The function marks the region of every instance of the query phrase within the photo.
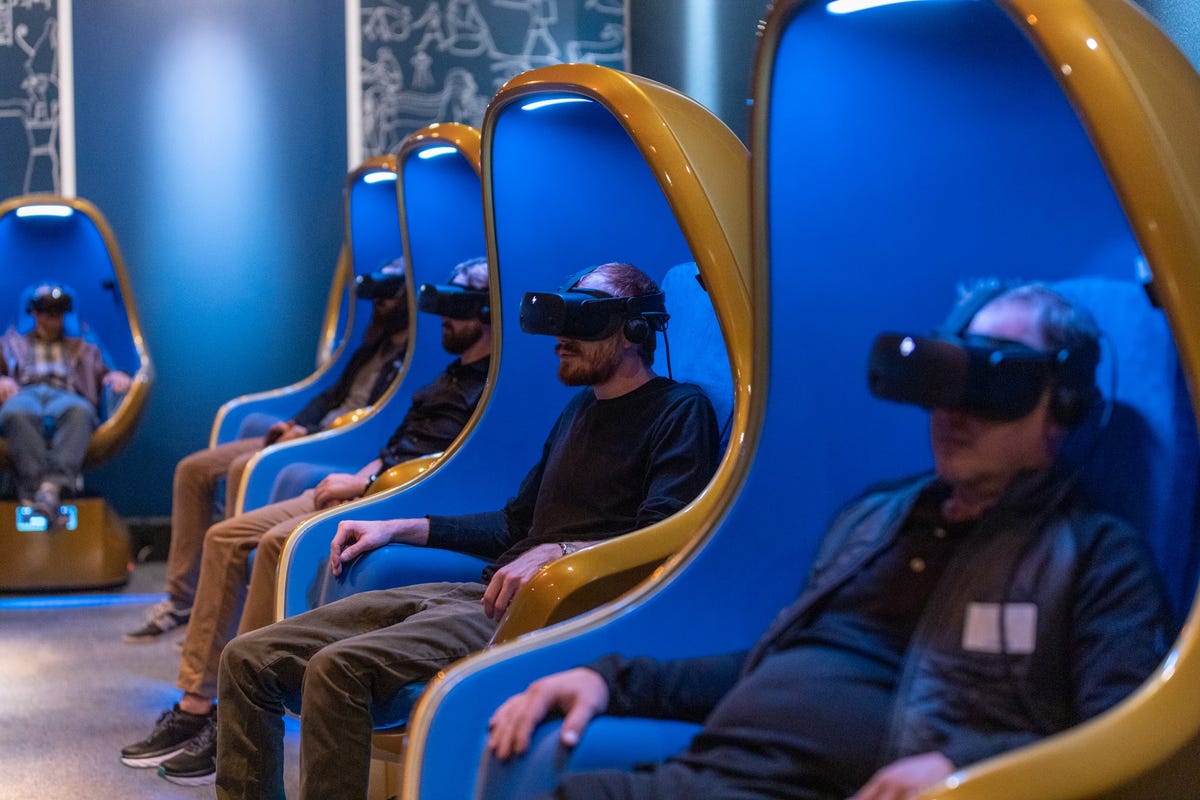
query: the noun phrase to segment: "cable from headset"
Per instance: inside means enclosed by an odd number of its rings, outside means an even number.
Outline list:
[[[667,333],[666,323],[664,323],[661,330],[664,346],[665,355],[668,373],[668,378],[673,379],[673,374],[671,360],[669,340]],[[650,333],[653,335],[653,328]]]

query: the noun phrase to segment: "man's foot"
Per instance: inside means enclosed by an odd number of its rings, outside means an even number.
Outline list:
[[[184,750],[185,746],[211,723],[215,726],[215,712],[204,715],[191,714],[181,710],[177,704],[171,709],[162,713],[150,735],[145,739],[123,748],[121,754],[121,761],[129,767],[144,768],[156,766]]]
[[[162,762],[158,767],[158,775],[171,782],[182,785],[190,786],[212,784],[215,780],[216,744],[217,722],[214,714],[210,714],[209,719],[204,728],[186,744],[182,752]]]
[[[57,485],[49,482],[43,482],[35,494],[31,505],[36,512],[46,518],[48,529],[58,529],[64,527],[66,523],[66,517],[60,513],[61,500],[60,491]]]
[[[144,643],[153,641],[165,633],[188,623],[191,609],[176,605],[174,601],[168,598],[153,607],[148,614],[147,620],[143,626],[133,631],[128,632],[123,635],[123,640],[128,643]]]

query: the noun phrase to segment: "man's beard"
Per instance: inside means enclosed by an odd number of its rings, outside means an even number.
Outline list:
[[[443,333],[442,346],[449,353],[455,355],[461,355],[482,338],[482,323],[476,320],[472,320],[470,325],[456,329],[447,324],[443,324]]]
[[[614,376],[622,360],[622,337],[613,336],[608,339],[595,343],[597,347],[584,350],[575,342],[559,343],[555,349],[556,353],[566,352],[575,354],[576,358],[569,362],[560,359],[558,377],[566,386],[593,386],[604,383]]]
[[[378,338],[391,336],[401,331],[407,331],[409,324],[409,317],[407,305],[403,301],[388,311],[383,311],[378,308],[374,309],[369,325],[368,332],[365,338]]]

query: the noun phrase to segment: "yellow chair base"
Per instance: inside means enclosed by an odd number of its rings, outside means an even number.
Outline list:
[[[0,502],[0,591],[13,591],[99,588],[121,585],[127,582],[132,566],[130,537],[127,528],[115,512],[100,498],[81,498],[65,504],[75,509],[73,528],[53,531],[18,529],[19,504],[11,501]]]

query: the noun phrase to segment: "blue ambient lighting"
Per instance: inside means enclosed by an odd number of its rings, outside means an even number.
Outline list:
[[[116,594],[31,596],[0,598],[0,611],[17,610],[39,610],[69,608],[98,607],[130,605],[151,605],[164,599],[165,595],[160,594]]]
[[[826,5],[827,12],[840,15],[890,5],[920,1],[918,0],[833,0]]]
[[[451,154],[457,152],[456,148],[449,146],[435,146],[420,150],[417,154],[418,158],[425,159],[429,159]]]
[[[64,218],[69,217],[74,213],[74,209],[69,206],[57,204],[37,204],[19,207],[15,212],[18,218],[39,217],[53,217]]]
[[[521,106],[521,110],[531,111],[551,106],[569,103],[591,102],[591,99],[580,97],[559,97],[532,101]]]
[[[364,182],[368,184],[373,184],[383,182],[393,182],[398,178],[395,172],[383,170],[367,173],[363,178]]]

